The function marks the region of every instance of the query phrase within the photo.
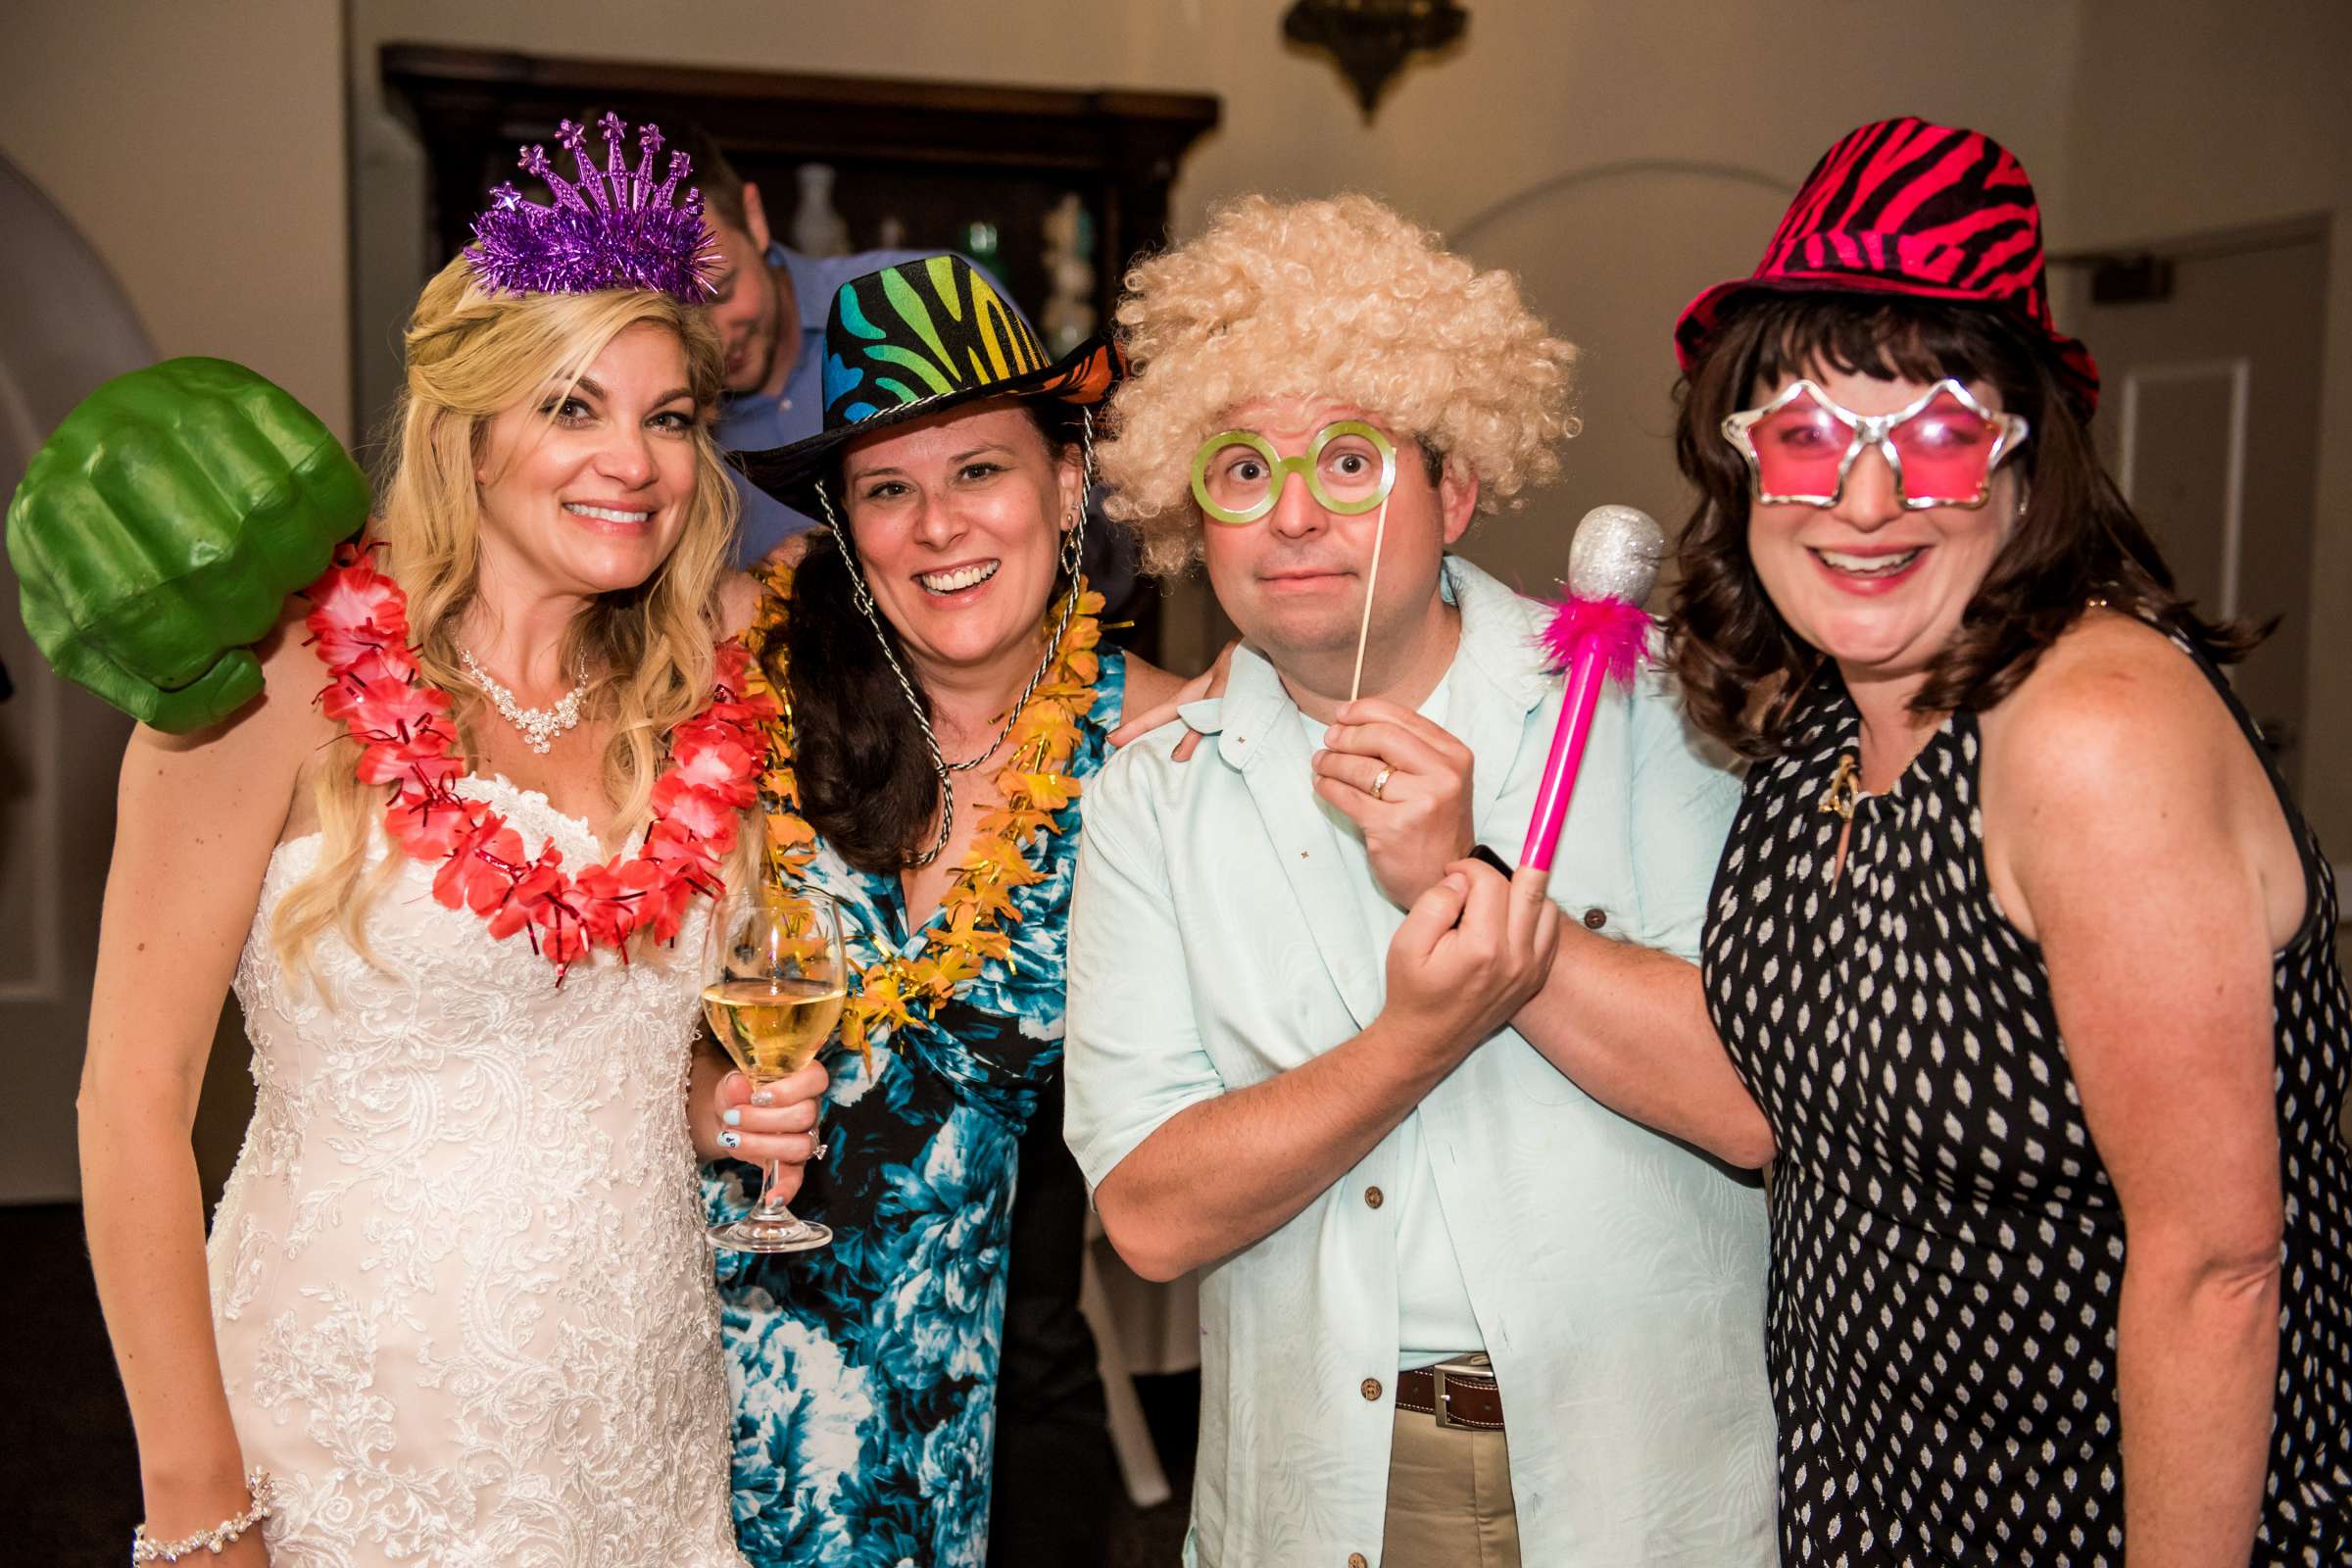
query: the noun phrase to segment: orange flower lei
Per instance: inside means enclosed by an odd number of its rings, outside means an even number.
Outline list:
[[[1020,919],[1012,890],[1045,880],[1028,859],[1027,849],[1040,833],[1060,833],[1059,814],[1080,795],[1081,783],[1067,771],[1095,699],[1102,599],[1079,580],[1077,604],[1050,665],[1011,729],[1012,756],[994,777],[1003,804],[981,814],[981,835],[955,870],[941,905],[947,916],[916,956],[894,956],[862,968],[842,1015],[842,1040],[869,1060],[871,1038],[878,1029],[927,1024],[932,1013],[979,976],[988,957],[1011,963],[1011,943],[1001,922]],[[764,592],[746,638],[760,691],[770,677],[785,681],[775,716],[766,722],[767,760],[760,781],[768,861],[780,878],[803,879],[814,856],[814,831],[800,813],[792,747],[792,712],[781,646],[793,576],[789,567],[766,567],[757,573]]]

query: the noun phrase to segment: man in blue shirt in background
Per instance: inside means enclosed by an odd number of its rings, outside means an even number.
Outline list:
[[[685,140],[718,260],[709,316],[723,339],[727,392],[715,435],[727,452],[777,448],[818,433],[822,425],[821,368],[823,332],[830,302],[841,285],[858,276],[930,253],[910,250],[875,250],[824,258],[804,256],[774,239],[757,183],[743,181],[708,135],[692,131]],[[736,475],[743,511],[739,560],[747,566],[817,522],[751,485]]]

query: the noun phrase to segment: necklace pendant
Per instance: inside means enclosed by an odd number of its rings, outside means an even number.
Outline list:
[[[1858,794],[1858,764],[1852,753],[1839,756],[1836,771],[1828,786],[1823,792],[1816,808],[1820,812],[1836,814],[1850,823]]]
[[[535,754],[547,755],[555,739],[577,725],[587,683],[584,679],[549,709],[523,709],[517,703],[512,691],[487,673],[467,650],[460,649],[463,670],[491,700],[495,710],[520,732],[526,744]]]

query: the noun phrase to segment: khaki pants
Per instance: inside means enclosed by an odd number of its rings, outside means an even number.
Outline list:
[[[1440,1428],[1434,1415],[1396,1410],[1395,1422],[1381,1568],[1519,1568],[1521,1557],[1504,1433]]]

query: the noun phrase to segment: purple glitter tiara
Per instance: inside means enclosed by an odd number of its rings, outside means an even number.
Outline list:
[[[674,207],[671,200],[677,183],[691,172],[691,161],[682,151],[669,154],[665,178],[655,184],[652,166],[664,138],[651,122],[639,131],[640,160],[632,172],[624,163],[625,122],[610,111],[597,122],[608,150],[608,167],[600,171],[588,153],[584,127],[567,120],[559,125],[558,140],[575,156],[580,179],[576,185],[557,174],[542,145],[533,144],[521,152],[519,167],[545,181],[555,199],[552,207],[526,200],[511,182],[492,191],[492,206],[472,223],[477,242],[466,250],[478,282],[489,292],[585,293],[608,289],[650,289],[700,306],[712,294],[708,275],[714,261],[704,226],[702,193],[692,187]]]

